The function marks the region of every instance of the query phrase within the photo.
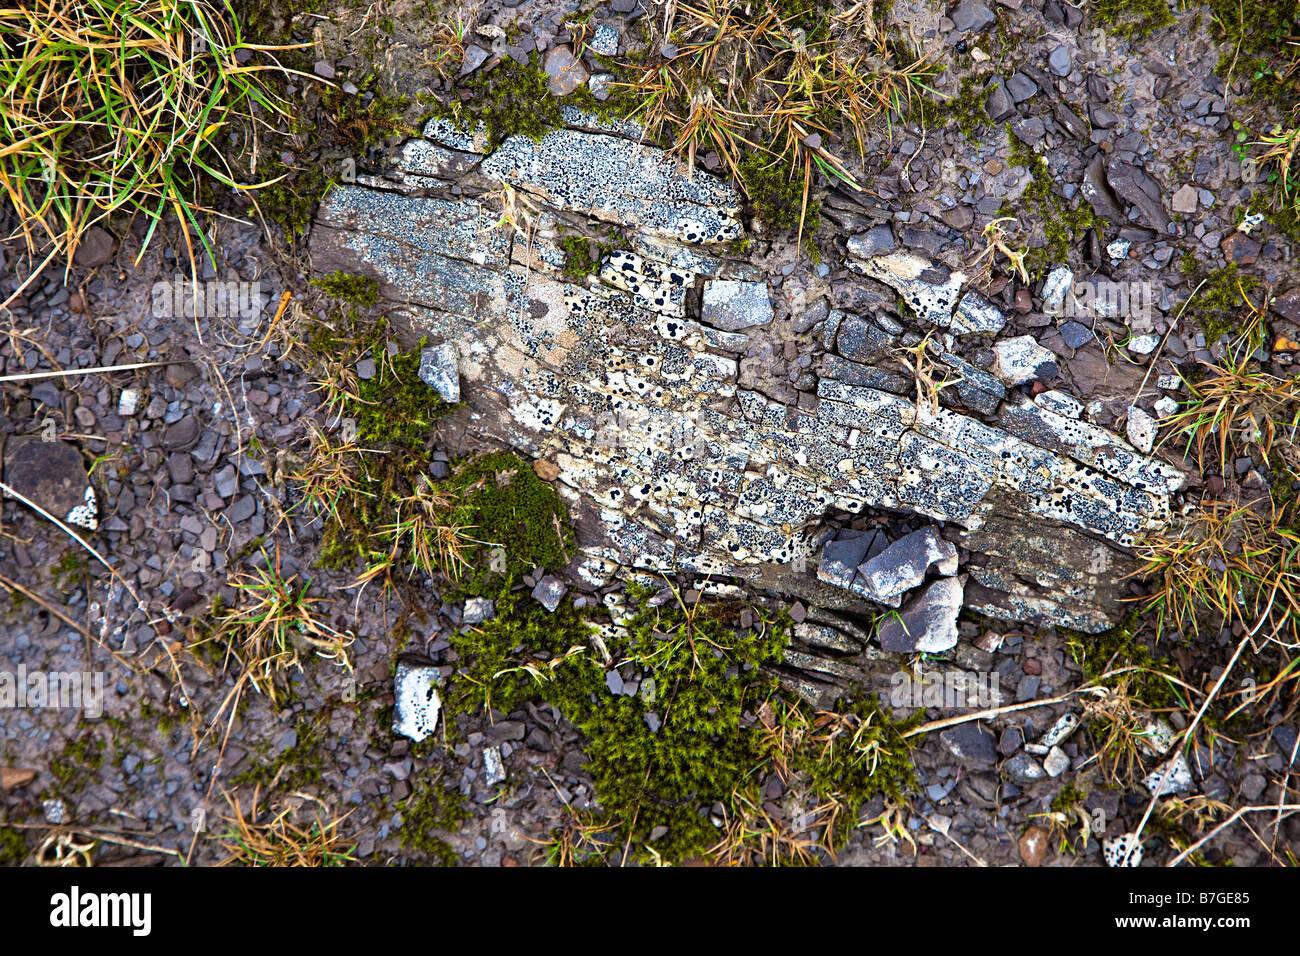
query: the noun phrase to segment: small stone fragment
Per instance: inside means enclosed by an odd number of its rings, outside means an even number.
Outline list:
[[[394,732],[418,742],[424,740],[435,731],[441,708],[441,700],[436,687],[439,677],[438,668],[430,664],[398,661],[394,686]]]
[[[730,332],[768,323],[772,320],[774,314],[766,283],[731,280],[714,280],[707,283],[704,288],[701,310],[701,321],[715,328]]]
[[[554,575],[545,575],[532,590],[532,597],[544,606],[548,612],[554,613],[567,592],[567,587],[564,582]]]
[[[1048,349],[1042,346],[1030,335],[997,341],[993,346],[994,358],[992,373],[1009,386],[1020,385],[1037,378],[1042,379],[1052,378],[1057,374],[1056,355]]]
[[[1066,266],[1062,265],[1052,269],[1044,283],[1042,294],[1043,300],[1043,310],[1045,314],[1053,316],[1060,315],[1063,310],[1066,296],[1071,290],[1074,280],[1073,272]]]
[[[908,602],[900,613],[889,615],[880,625],[878,636],[882,650],[893,653],[908,653],[918,651],[935,653],[953,648],[958,641],[957,617],[961,609],[964,591],[964,577],[951,577],[936,580]]]
[[[1153,796],[1165,796],[1190,790],[1193,786],[1192,774],[1186,758],[1182,753],[1178,753],[1164,765],[1153,772],[1143,779],[1143,784]]]
[[[1106,839],[1103,843],[1103,857],[1108,867],[1138,867],[1142,860],[1142,847],[1135,833],[1127,833],[1120,836]]]
[[[462,618],[462,624],[478,624],[495,618],[495,605],[494,600],[478,597],[468,599],[465,603]]]
[[[572,93],[586,82],[589,74],[586,68],[573,54],[569,47],[561,45],[553,48],[548,52],[544,62],[545,69],[549,77],[548,86],[551,93],[561,97]]]
[[[1040,866],[1045,858],[1048,850],[1048,835],[1041,827],[1031,826],[1023,833],[1018,842],[1019,852],[1022,860],[1027,866],[1036,867]]]
[[[1174,193],[1171,202],[1171,208],[1174,212],[1182,214],[1190,214],[1196,212],[1198,201],[1198,190],[1193,186],[1188,184],[1183,186]]]
[[[1156,422],[1143,410],[1136,406],[1130,406],[1127,415],[1126,434],[1132,444],[1141,451],[1145,453],[1152,451],[1157,430]]]
[[[453,405],[460,401],[460,391],[457,350],[453,343],[446,342],[436,346],[427,347],[421,350],[418,374],[421,380],[436,390],[444,401]]]
[[[874,600],[885,602],[921,584],[929,568],[936,563],[957,560],[956,546],[941,538],[933,527],[926,527],[907,535],[886,547],[882,552],[863,564],[857,571],[868,596]]]

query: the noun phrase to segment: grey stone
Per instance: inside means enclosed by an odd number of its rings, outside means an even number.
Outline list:
[[[961,0],[950,14],[955,30],[962,33],[981,31],[994,23],[996,19],[988,7],[976,0]]]
[[[873,535],[868,535],[857,532],[850,532],[826,543],[823,547],[817,573],[819,580],[847,590],[852,586],[858,567],[866,557],[869,544],[873,539]]]
[[[940,733],[940,741],[958,761],[965,766],[982,769],[992,768],[997,762],[996,741],[991,731],[978,722],[972,721],[945,730]]]
[[[555,96],[565,96],[575,91],[587,81],[589,74],[585,66],[573,54],[572,50],[567,46],[562,45],[552,48],[547,52],[544,62],[544,67],[549,77],[548,88]]]
[[[421,350],[418,374],[421,380],[437,391],[442,400],[450,404],[457,404],[460,400],[460,388],[457,350],[454,343],[447,342],[434,346],[427,347]]]
[[[1162,201],[1160,186],[1150,175],[1140,168],[1112,157],[1106,169],[1107,181],[1112,189],[1123,199],[1136,207],[1142,219],[1149,225],[1163,232],[1169,232],[1170,220]],[[1086,198],[1093,199],[1085,193]]]
[[[1026,101],[1036,95],[1040,88],[1032,79],[1023,73],[1017,71],[1006,80],[1006,87],[1008,92],[1017,104]]]
[[[537,583],[532,592],[532,597],[544,606],[548,612],[554,613],[567,592],[567,586],[557,577],[553,575],[546,575]]]
[[[256,500],[250,495],[244,495],[236,500],[225,513],[230,523],[238,525],[253,517],[256,511]]]
[[[701,310],[701,320],[712,327],[726,331],[736,331],[770,322],[774,314],[766,283],[730,280],[714,280],[707,283],[704,288]]]
[[[1073,66],[1071,53],[1066,46],[1062,45],[1054,48],[1049,55],[1048,62],[1049,67],[1054,74],[1059,77],[1065,77],[1069,75]]]
[[[1179,188],[1174,194],[1171,201],[1171,208],[1174,212],[1182,214],[1190,214],[1195,213],[1198,207],[1198,190],[1193,186],[1188,184]]]
[[[990,120],[997,124],[1003,122],[1015,114],[1015,103],[1000,78],[996,78],[990,86],[985,100],[984,109]]]
[[[895,246],[894,234],[888,225],[882,224],[873,227],[866,232],[852,236],[848,241],[847,246],[850,253],[860,258],[869,258],[875,255],[892,251]]]
[[[957,618],[962,606],[964,581],[957,576],[936,580],[908,602],[899,614],[891,614],[883,620],[879,628],[878,636],[882,650],[893,653],[909,653],[920,651],[935,653],[947,650],[956,645],[958,639]]]
[[[495,604],[494,600],[478,597],[466,600],[461,620],[463,624],[479,624],[494,619],[496,615]]]
[[[1010,779],[1017,784],[1023,786],[1031,784],[1046,778],[1046,773],[1043,767],[1029,755],[1024,753],[1017,753],[1005,762],[1002,769]]]
[[[1086,326],[1076,321],[1072,320],[1063,324],[1058,331],[1066,345],[1071,348],[1077,349],[1086,345],[1095,338],[1094,332]]]
[[[858,575],[867,596],[882,603],[898,596],[922,583],[930,567],[938,564],[949,575],[956,573],[957,550],[952,543],[940,538],[933,527],[927,527],[911,533],[889,545],[859,568]]]

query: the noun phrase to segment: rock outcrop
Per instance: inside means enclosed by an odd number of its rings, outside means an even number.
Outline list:
[[[1124,551],[1139,535],[1165,527],[1182,472],[1082,418],[1080,405],[1052,391],[1030,399],[957,355],[960,337],[996,335],[1007,321],[995,303],[965,286],[966,277],[907,252],[872,253],[850,242],[848,263],[864,303],[904,299],[916,331],[883,308],[808,310],[809,321],[775,322],[764,274],[731,250],[742,233],[739,196],[726,184],[636,140],[633,128],[572,113],[571,125],[536,142],[516,135],[483,157],[484,139],[438,121],[402,148],[392,173],[338,187],[323,201],[311,243],[314,268],[375,276],[409,335],[454,347],[464,407],[442,425],[452,447],[502,445],[553,463],[574,506],[583,553],[577,570],[594,584],[623,573],[689,570],[807,595],[819,606],[862,611],[869,596],[834,518],[868,512],[899,516],[887,535],[895,540],[922,524],[937,525],[908,581],[943,597],[891,590],[883,603],[914,609],[902,619],[955,615],[954,600],[987,615],[1101,631],[1118,615],[1118,582],[1132,566]],[[890,355],[931,328],[956,383],[937,404],[908,396],[913,381]],[[561,239],[567,235],[619,236],[621,244],[585,282],[566,280]],[[838,571],[817,574],[826,542],[835,542]],[[766,371],[784,361],[792,370],[787,380]]]

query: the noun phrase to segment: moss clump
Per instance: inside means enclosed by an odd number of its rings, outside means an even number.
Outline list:
[[[764,668],[778,662],[787,641],[789,621],[759,610],[757,623],[738,627],[740,604],[699,604],[687,611],[675,600],[654,608],[639,589],[629,587],[629,595],[639,604],[620,631],[605,634],[605,646],[623,682],[638,682],[635,695],[613,694],[608,685],[610,671],[592,649],[589,619],[566,602],[553,615],[513,594],[499,599],[496,620],[449,638],[463,665],[449,683],[447,701],[450,712],[487,705],[508,711],[537,696],[556,707],[588,737],[584,749],[603,821],[613,826],[616,845],[630,847],[631,857],[675,862],[709,855],[723,838],[711,814],[720,803],[731,820],[742,812],[737,799],[753,796],[756,784],[776,763],[805,778],[816,801],[835,800],[844,810],[827,842],[840,846],[856,825],[861,803],[880,792],[898,795],[913,780],[906,742],[870,697],[856,702],[841,716],[863,731],[834,741],[809,735],[804,745],[790,750],[757,714],[774,715],[779,693],[776,679]],[[812,723],[797,704],[785,713],[799,715],[805,728]]]
[[[457,861],[456,853],[449,843],[434,835],[432,831],[455,832],[469,817],[464,798],[459,792],[444,787],[439,779],[417,778],[410,794],[399,806],[403,821],[400,831],[400,839],[403,846],[426,856],[430,862],[440,866],[454,866]]]
[[[917,120],[922,126],[956,125],[966,137],[973,137],[983,125],[991,125],[991,121],[984,107],[988,92],[981,81],[971,74],[962,79],[958,93],[946,99],[936,99],[927,95],[918,96],[914,99],[912,108],[915,112]]]
[[[272,183],[252,193],[262,215],[282,228],[289,239],[296,239],[304,235],[313,218],[316,206],[336,181],[319,167],[293,169],[273,159],[264,169],[264,181]],[[280,177],[285,177],[276,182],[270,182]]]
[[[522,65],[507,57],[490,72],[475,74],[464,84],[473,97],[458,110],[454,110],[452,118],[473,126],[481,122],[487,131],[489,152],[509,136],[517,134],[538,140],[551,129],[564,126],[559,102],[548,90],[549,76],[540,66],[539,56],[533,52],[527,65]]]
[[[1200,287],[1185,303],[1187,313],[1205,332],[1207,342],[1214,343],[1224,334],[1231,335],[1239,329],[1238,319],[1245,305],[1242,296],[1243,291],[1247,296],[1259,286],[1259,280],[1256,276],[1240,274],[1236,264],[1232,263],[1227,266],[1209,273],[1203,283],[1194,283],[1193,288]],[[1184,307],[1181,303],[1175,311]]]
[[[391,96],[373,92],[367,103],[364,93],[347,94],[339,90],[326,87],[322,94],[321,105],[334,128],[335,138],[343,145],[359,153],[382,144],[389,135],[417,136],[420,132],[402,121],[409,101],[406,96]]]
[[[367,307],[377,304],[380,297],[380,286],[377,280],[368,276],[351,274],[336,270],[327,276],[312,280],[312,284],[334,297],[358,306]]]
[[[804,192],[802,177],[796,175],[779,159],[773,159],[757,153],[750,153],[741,159],[739,166],[741,182],[756,216],[770,231],[799,231]],[[820,223],[820,201],[811,199],[803,216],[802,233],[810,241]]]
[[[1094,17],[1111,35],[1126,39],[1142,39],[1154,31],[1170,25],[1176,20],[1165,0],[1096,0],[1094,7]]]
[[[1025,167],[1030,173],[1031,178],[1020,199],[1031,215],[1042,221],[1044,245],[1030,248],[1025,260],[1026,270],[1033,276],[1041,275],[1053,266],[1067,261],[1071,244],[1092,228],[1103,229],[1106,222],[1097,217],[1088,203],[1081,201],[1073,209],[1067,200],[1054,190],[1054,181],[1045,158],[1022,144],[1007,126],[1006,132],[1008,143],[1008,165]],[[1005,203],[997,215],[1017,219],[1015,207]]]
[[[561,248],[565,253],[565,261],[562,274],[571,279],[577,281],[598,273],[603,259],[613,251],[612,243],[601,242],[576,235],[564,236],[560,241]]]
[[[489,595],[510,587],[533,568],[556,569],[565,566],[574,550],[574,537],[564,502],[554,488],[539,478],[531,466],[513,454],[502,450],[462,462],[440,488],[455,501],[448,518],[452,525],[471,528],[472,537],[482,543],[461,586],[465,594]]]
[[[21,831],[14,827],[0,826],[0,867],[18,867],[25,861],[28,852],[24,838]]]
[[[51,763],[50,771],[57,783],[56,789],[62,796],[70,796],[80,791],[93,779],[103,763],[105,742],[89,730],[77,739],[68,742]]]
[[[1060,790],[1050,803],[1050,809],[1055,812],[1070,815],[1078,805],[1079,807],[1088,794],[1070,783]]]
[[[358,439],[364,444],[381,444],[409,449],[425,446],[432,422],[453,407],[444,402],[435,390],[419,378],[420,352],[427,344],[427,339],[422,339],[414,349],[390,357],[383,343],[374,349],[375,373],[372,378],[360,381],[357,390],[358,402],[350,402],[350,410],[356,420]]]
[[[1174,668],[1165,658],[1157,658],[1150,648],[1140,642],[1137,637],[1139,610],[1135,608],[1111,630],[1098,635],[1069,632],[1067,647],[1073,659],[1082,669],[1088,681],[1099,686],[1114,688],[1126,682],[1129,693],[1150,711],[1171,706],[1177,702],[1175,686],[1169,679],[1177,676]],[[1114,677],[1102,678],[1108,669],[1136,668]]]
[[[321,724],[302,717],[296,724],[296,740],[294,745],[272,759],[265,759],[232,777],[232,782],[238,785],[258,786],[264,789],[279,788],[288,791],[301,790],[308,786],[320,784],[322,777],[322,762],[320,728]]]

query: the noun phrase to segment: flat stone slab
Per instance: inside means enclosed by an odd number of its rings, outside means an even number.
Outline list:
[[[466,174],[437,161],[422,168],[445,177],[409,196],[403,187],[338,186],[323,200],[311,238],[312,267],[375,276],[400,328],[454,348],[462,407],[445,421],[461,424],[466,441],[510,449],[551,462],[578,524],[578,571],[593,584],[633,570],[658,574],[686,570],[759,582],[832,582],[850,600],[866,593],[854,544],[836,542],[814,570],[800,570],[829,511],[902,510],[948,526],[979,559],[971,564],[967,599],[996,616],[1102,631],[1120,606],[1109,585],[1123,556],[1105,542],[1123,545],[1169,522],[1169,494],[1182,485],[1182,473],[1110,432],[1035,405],[953,354],[961,404],[989,420],[906,398],[911,379],[872,364],[877,343],[883,360],[906,328],[881,314],[827,311],[799,342],[815,339],[827,353],[801,366],[801,392],[745,368],[780,330],[763,276],[718,245],[740,236],[739,200],[732,188],[656,149],[613,132],[594,132],[596,118],[574,116],[581,129],[560,129],[536,141],[513,136]],[[850,267],[895,289],[921,320],[955,335],[997,333],[1006,321],[998,307],[965,286],[965,277],[910,253],[887,253],[849,261]],[[943,578],[925,586],[905,608],[916,624],[898,644],[950,647],[966,578]],[[523,189],[535,211],[528,231],[503,226],[490,198],[458,198],[449,191],[464,178]],[[562,242],[583,216],[586,236],[623,230],[595,273],[575,282],[565,276]],[[487,149],[482,134],[435,121],[425,129],[427,143],[469,157]],[[903,576],[882,595],[888,603],[925,583],[925,569]],[[922,556],[926,570],[956,560],[950,541],[925,539],[943,554]],[[1032,530],[1033,548],[1002,547],[1012,528]],[[864,278],[860,299],[865,304],[889,295]],[[785,342],[783,362],[809,346]],[[838,341],[862,361],[831,353]]]

